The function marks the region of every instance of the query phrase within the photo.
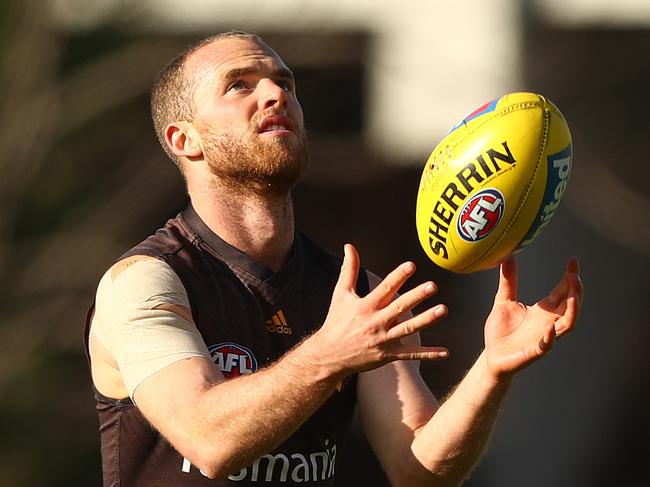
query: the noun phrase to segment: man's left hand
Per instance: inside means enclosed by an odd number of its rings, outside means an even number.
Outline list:
[[[499,285],[492,310],[485,323],[485,351],[488,372],[497,380],[511,377],[516,372],[524,368],[549,352],[557,338],[571,331],[576,324],[580,311],[583,294],[583,286],[579,276],[579,267],[578,260],[573,258],[568,262],[566,270],[558,285],[545,298],[530,306],[517,301],[517,266],[513,257],[501,263]]]

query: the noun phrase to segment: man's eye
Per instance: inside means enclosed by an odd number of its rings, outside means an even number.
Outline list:
[[[291,81],[287,80],[279,80],[275,83],[285,91],[290,92],[293,90],[293,84]]]
[[[240,80],[238,80],[229,85],[228,90],[229,91],[234,91],[244,89],[248,88],[247,87],[244,81]]]

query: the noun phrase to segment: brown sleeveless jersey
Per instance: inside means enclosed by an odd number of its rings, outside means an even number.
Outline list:
[[[300,233],[295,236],[292,254],[287,265],[277,273],[273,273],[221,239],[209,229],[191,206],[151,236],[125,254],[123,258],[134,255],[154,256],[167,262],[179,276],[188,294],[194,320],[216,365],[227,378],[252,373],[276,360],[324,322],[342,261],[326,252]],[[206,477],[156,432],[130,400],[113,400],[94,391],[99,419],[104,486],[177,486],[292,485],[333,486],[337,460],[340,456],[355,406],[356,376],[352,376],[291,436],[275,450],[267,453],[251,465],[223,480],[212,480]],[[366,294],[368,286],[366,273],[361,271],[357,293]],[[87,320],[86,331],[86,347],[89,324]],[[249,407],[244,401],[240,408]]]

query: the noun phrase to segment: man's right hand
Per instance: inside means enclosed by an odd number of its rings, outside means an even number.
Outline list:
[[[440,304],[413,316],[411,310],[420,303],[434,294],[437,289],[433,281],[426,282],[398,296],[398,291],[415,271],[415,264],[411,262],[403,263],[392,271],[366,296],[361,298],[355,292],[360,266],[359,256],[353,244],[346,244],[344,248],[344,258],[339,278],[334,290],[329,311],[323,326],[312,337],[320,351],[318,359],[322,365],[332,364],[343,368],[342,375],[373,369],[394,360],[435,360],[447,358],[449,351],[442,347],[426,347],[403,344],[400,339],[419,332],[447,314],[447,308]]]

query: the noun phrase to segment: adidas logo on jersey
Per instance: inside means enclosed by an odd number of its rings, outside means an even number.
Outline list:
[[[282,310],[278,310],[270,319],[266,321],[266,328],[268,332],[273,333],[292,335],[293,333],[292,329],[289,326]]]

